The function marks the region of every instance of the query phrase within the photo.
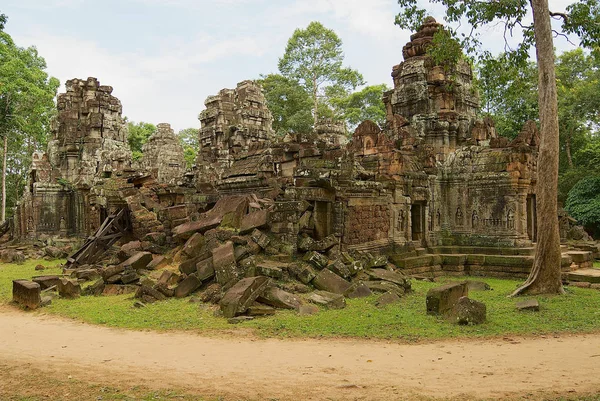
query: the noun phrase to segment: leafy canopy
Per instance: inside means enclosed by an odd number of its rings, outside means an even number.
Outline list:
[[[594,228],[595,232],[600,226],[600,175],[593,175],[585,178],[576,183],[569,193],[566,203],[565,208],[573,218],[588,228]]]
[[[128,142],[131,149],[134,160],[138,160],[143,156],[142,147],[148,140],[157,130],[156,126],[150,123],[142,122],[136,123],[132,121],[128,123]]]
[[[192,167],[195,163],[196,158],[199,147],[199,130],[196,128],[187,128],[179,131],[178,136],[184,150],[184,157],[188,168]]]
[[[321,23],[313,21],[304,29],[296,29],[287,44],[283,57],[279,59],[278,67],[281,75],[296,82],[310,94],[313,102],[312,110],[313,118],[313,123],[317,123],[319,98],[325,96],[324,89],[349,92],[364,83],[362,75],[357,71],[343,66],[344,55],[342,49],[342,41],[333,30],[325,28]]]

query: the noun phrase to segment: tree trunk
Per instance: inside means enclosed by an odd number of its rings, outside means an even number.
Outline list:
[[[567,157],[568,164],[571,169],[573,168],[573,164],[571,150],[571,131],[567,130],[565,141],[565,145]]]
[[[548,5],[548,0],[530,0],[533,11],[537,63],[538,61],[540,132],[540,142],[537,169],[538,178],[537,183],[537,243],[532,270],[526,282],[512,294],[559,294],[564,293],[561,280],[561,257],[557,202],[559,155],[559,133],[553,40]]]
[[[5,134],[4,137],[3,158],[2,177],[2,198],[1,217],[0,221],[4,222],[6,219],[6,184],[7,162],[8,140],[8,135]]]
[[[316,83],[316,78],[314,78],[313,81],[313,88],[314,116],[314,124],[313,129],[316,130],[316,128],[318,121],[318,98],[317,93],[318,95],[318,89]]]

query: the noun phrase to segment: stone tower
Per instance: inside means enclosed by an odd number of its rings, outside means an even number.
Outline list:
[[[157,125],[157,130],[143,147],[143,156],[141,162],[142,168],[150,172],[158,182],[168,184],[175,184],[182,180],[186,166],[184,155],[184,151],[182,146],[170,125],[166,123],[161,123]]]
[[[447,153],[466,143],[471,138],[471,132],[479,106],[478,94],[472,82],[473,76],[470,65],[461,59],[453,66],[437,66],[426,53],[428,47],[432,45],[433,35],[443,26],[428,16],[416,34],[411,35],[411,41],[403,47],[404,62],[393,67],[392,75],[395,88],[384,95],[388,118],[388,124],[392,126],[409,123],[413,129],[411,141],[415,144],[421,144],[431,146],[437,159],[442,161]]]

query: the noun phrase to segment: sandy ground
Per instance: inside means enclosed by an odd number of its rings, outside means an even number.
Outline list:
[[[55,317],[24,313],[10,309],[0,309],[0,365],[4,369],[36,370],[84,381],[147,386],[152,389],[176,388],[207,396],[222,396],[228,399],[318,400],[323,399],[383,400],[410,399],[420,396],[464,399],[501,398],[530,395],[542,392],[549,394],[588,394],[600,391],[600,334],[553,337],[449,341],[420,344],[400,344],[378,341],[352,340],[289,340],[224,337],[210,338],[188,333],[163,333],[130,331],[93,326]],[[0,381],[0,394],[8,394],[10,385]]]

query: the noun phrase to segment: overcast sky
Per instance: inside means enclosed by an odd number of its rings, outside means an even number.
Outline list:
[[[304,28],[312,21],[319,21],[337,33],[344,42],[345,64],[360,71],[369,85],[383,83],[392,86],[390,74],[393,65],[402,62],[402,47],[409,39],[410,32],[402,30],[393,23],[399,8],[395,0],[3,0],[0,11],[10,17],[6,30],[20,46],[35,45],[47,62],[49,73],[61,81],[61,93],[66,79],[97,77],[102,84],[114,86],[114,93],[122,102],[124,115],[133,121],[168,122],[177,130],[200,125],[197,118],[207,96],[215,94],[222,88],[234,88],[237,82],[277,71],[277,60],[283,53],[288,39],[296,28]],[[483,40],[490,50],[497,52],[504,46],[500,27],[485,30]],[[549,0],[552,11],[563,11],[569,0]],[[558,39],[556,45],[559,50],[574,48],[563,40]],[[442,22],[440,11],[429,7],[430,13]]]

